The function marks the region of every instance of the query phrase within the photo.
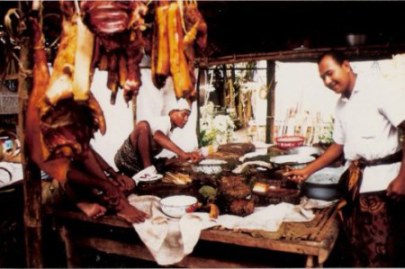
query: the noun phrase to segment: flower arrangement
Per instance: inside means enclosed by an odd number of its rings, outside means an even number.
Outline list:
[[[318,137],[319,141],[319,143],[324,144],[329,144],[333,143],[333,138],[334,122],[334,118],[331,116],[329,121],[327,122],[325,126],[321,131],[321,132]]]
[[[201,146],[214,145],[218,145],[227,143],[232,141],[233,136],[233,132],[235,127],[234,123],[232,119],[229,115],[216,115],[214,105],[212,102],[208,102],[207,105],[201,107],[200,132],[199,136],[201,144]]]

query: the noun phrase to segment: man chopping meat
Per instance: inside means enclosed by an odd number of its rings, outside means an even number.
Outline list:
[[[138,122],[134,129],[117,152],[115,156],[115,164],[120,171],[128,176],[132,177],[136,180],[142,180],[146,181],[155,179],[161,177],[158,173],[153,163],[153,159],[162,149],[166,149],[172,151],[181,159],[185,161],[198,162],[201,158],[200,152],[185,152],[170,139],[170,135],[175,128],[183,128],[187,122],[191,111],[188,102],[184,99],[179,99],[174,107],[170,110],[168,115],[156,117]]]
[[[342,208],[343,226],[353,249],[347,252],[355,255],[354,266],[369,267],[383,267],[404,266],[398,262],[402,257],[399,244],[403,244],[403,225],[405,185],[405,158],[402,153],[405,143],[401,146],[399,142],[399,129],[405,130],[405,90],[395,89],[383,83],[378,78],[354,73],[349,62],[342,53],[331,51],[324,54],[319,58],[318,67],[320,76],[326,86],[341,96],[337,103],[335,114],[335,121],[333,138],[334,142],[323,155],[305,168],[288,172],[285,175],[297,181],[303,181],[316,171],[330,164],[344,153],[345,157],[348,161],[349,168],[343,175],[339,183],[344,187],[346,205]]]

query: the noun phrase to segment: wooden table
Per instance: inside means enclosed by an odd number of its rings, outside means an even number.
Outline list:
[[[283,223],[278,232],[253,232],[233,231],[216,228],[212,228],[201,232],[200,239],[193,252],[174,266],[185,267],[269,267],[272,261],[266,260],[267,253],[277,251],[284,253],[304,254],[305,267],[322,266],[331,252],[338,235],[338,223],[335,207],[315,211],[316,217],[311,222],[291,223]],[[138,259],[153,261],[153,257],[138,237],[133,226],[114,216],[104,216],[96,220],[87,217],[80,212],[70,211],[52,210],[51,215],[56,222],[62,239],[66,247],[67,267],[81,267],[76,250],[82,248],[90,248],[107,253],[121,255]],[[289,265],[281,263],[281,268]],[[230,256],[229,251],[235,254]]]

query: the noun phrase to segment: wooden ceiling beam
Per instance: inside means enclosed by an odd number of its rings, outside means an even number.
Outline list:
[[[295,61],[299,62],[306,61],[315,62],[322,53],[332,49],[332,48],[321,48],[317,49],[290,50],[264,53],[255,53],[235,55],[226,56],[215,58],[196,58],[196,65],[203,68],[215,65],[226,64],[230,64],[242,62],[265,60],[282,61]],[[334,50],[340,51],[344,51],[349,58],[353,60],[369,60],[391,58],[394,54],[405,53],[405,42],[404,44],[392,45],[373,45],[358,47],[343,47],[333,48]]]

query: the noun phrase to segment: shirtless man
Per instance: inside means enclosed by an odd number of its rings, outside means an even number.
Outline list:
[[[125,194],[127,194],[135,188],[135,182],[130,178],[114,171],[102,157],[90,147],[79,159],[72,162],[71,167],[68,173],[68,181],[65,186],[66,191],[68,195],[87,216],[96,218],[105,214],[108,209],[114,211],[118,216],[131,223],[143,222],[147,216],[147,214],[130,205],[126,198]]]

